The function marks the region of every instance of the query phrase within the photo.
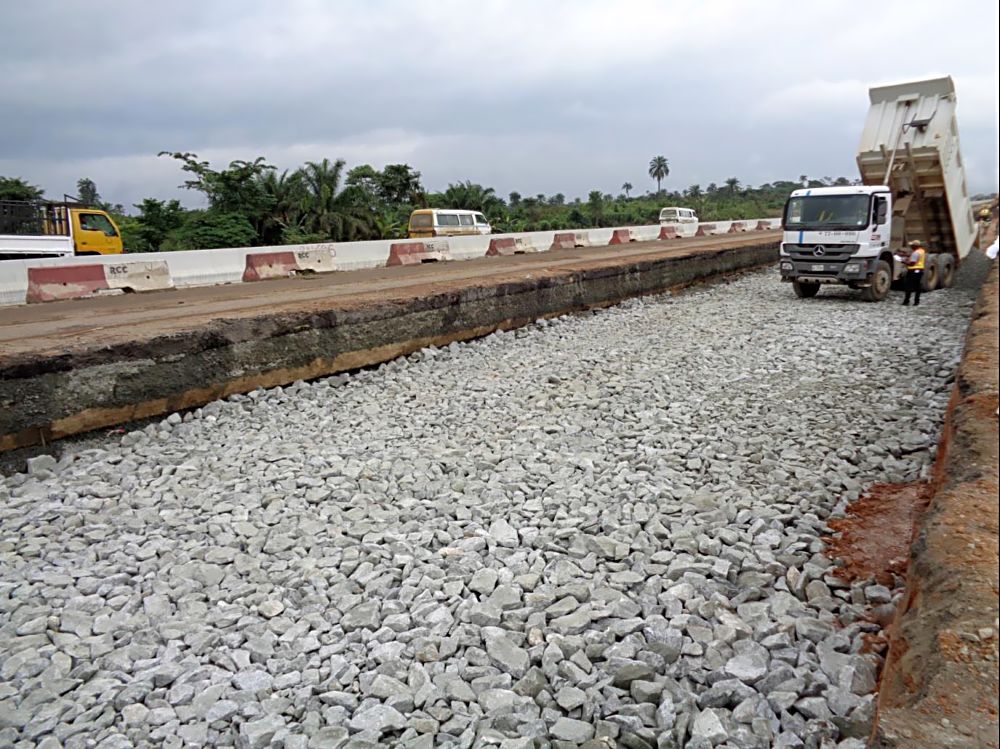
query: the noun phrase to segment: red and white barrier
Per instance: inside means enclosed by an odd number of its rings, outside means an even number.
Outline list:
[[[245,264],[242,280],[246,282],[288,277],[304,273],[313,273],[330,272],[335,270],[334,258],[336,253],[333,247],[310,250],[295,250],[271,252],[251,252],[246,255]]]
[[[451,261],[452,258],[447,241],[439,240],[432,241],[422,241],[391,244],[388,260],[386,266],[415,265],[422,263]]]
[[[79,264],[33,267],[27,269],[28,286],[25,301],[32,303],[89,297],[107,291],[138,292],[174,288],[167,261],[144,261],[140,262],[119,262],[112,264]]]
[[[639,241],[637,234],[634,230],[625,228],[627,229],[614,229],[608,245],[619,245]]]
[[[350,270],[444,260],[482,258],[493,241],[514,239],[514,254],[524,251],[597,246],[607,246],[615,230],[608,228],[585,231],[541,231],[489,236],[474,235],[449,238],[446,249],[440,246],[441,240],[425,240],[423,251],[405,247],[421,241],[377,240],[337,243],[335,253],[332,243],[262,247],[243,247],[127,255],[45,258],[0,261],[0,306],[22,304],[28,301],[29,269],[65,269],[48,276],[32,273],[32,301],[85,296],[114,289],[139,290],[238,283],[247,278],[281,277],[309,271]],[[642,226],[626,227],[636,241],[662,240],[725,233],[731,222],[697,226],[692,225]],[[745,219],[740,222],[759,231],[779,229],[780,219]],[[506,241],[495,249],[499,254],[510,252],[510,244]],[[270,255],[270,261],[260,258],[247,259],[256,255]],[[92,266],[104,266],[103,276]],[[392,245],[402,245],[403,249],[392,250]],[[132,273],[137,262],[142,270]],[[287,253],[294,253],[294,264]]]
[[[697,237],[714,235],[719,233],[718,226],[714,223],[699,223],[696,231],[694,235]]]
[[[574,233],[556,233],[553,238],[553,241],[550,250],[565,249],[571,249],[575,247]]]
[[[489,247],[484,255],[488,257],[499,256],[506,256],[533,253],[538,251],[536,247],[529,242],[526,238],[520,238],[504,237],[502,238],[491,238]]]
[[[109,289],[103,264],[33,268],[28,268],[28,282],[27,301],[30,303],[78,298],[90,296],[103,289]]]
[[[580,247],[591,247],[591,242],[587,232],[562,232],[554,234],[552,244],[549,250],[560,249],[570,249]]]
[[[733,221],[730,226],[727,233],[738,233],[747,231],[747,228],[744,222]]]

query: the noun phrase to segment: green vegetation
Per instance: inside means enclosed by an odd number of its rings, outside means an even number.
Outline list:
[[[0,200],[13,200],[28,201],[40,199],[43,194],[43,190],[26,182],[26,181],[20,178],[12,178],[0,176]]]
[[[647,173],[656,183],[656,191],[633,196],[634,185],[626,180],[617,196],[594,189],[583,199],[568,200],[564,194],[524,196],[514,190],[504,200],[494,189],[469,181],[452,183],[443,192],[426,192],[419,172],[406,164],[391,164],[380,170],[366,164],[348,168],[342,159],[308,162],[298,169],[279,172],[261,156],[251,161],[236,160],[220,170],[189,152],[163,152],[159,155],[176,160],[187,177],[181,187],[203,194],[207,208],[186,210],[178,201],[146,198],[129,210],[103,201],[93,181],[84,177],[77,182],[77,200],[114,213],[129,252],[144,252],[397,238],[405,236],[411,210],[426,207],[470,209],[485,212],[496,233],[656,224],[662,206],[680,206],[694,209],[703,221],[778,216],[789,193],[798,187],[851,184],[847,177],[811,179],[802,174],[797,181],[782,181],[751,187],[736,177],[702,187],[696,183],[679,192],[661,189],[671,171],[665,156],[651,158]],[[0,177],[0,199],[35,200],[43,198],[42,190],[19,178]]]

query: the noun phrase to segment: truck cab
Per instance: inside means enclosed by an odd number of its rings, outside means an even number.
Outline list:
[[[780,249],[780,269],[782,281],[791,282],[800,297],[814,296],[821,284],[840,284],[865,290],[865,295],[876,301],[885,298],[893,281],[901,272],[890,248],[893,196],[887,186],[846,186],[794,190],[786,203],[783,215],[783,237]]]
[[[98,254],[121,254],[123,250],[122,240],[118,228],[110,215],[103,211],[94,209],[74,207],[70,209],[75,254],[79,255]]]

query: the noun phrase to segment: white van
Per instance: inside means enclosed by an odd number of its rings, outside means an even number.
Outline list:
[[[698,218],[693,209],[678,207],[666,207],[661,209],[659,216],[659,222],[661,225],[698,223]]]
[[[409,220],[408,231],[408,238],[424,238],[485,234],[490,234],[492,230],[486,218],[481,212],[469,210],[433,209],[417,209],[412,212]]]

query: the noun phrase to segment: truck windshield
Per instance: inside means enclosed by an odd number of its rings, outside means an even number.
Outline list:
[[[785,218],[785,228],[802,230],[817,229],[858,229],[866,227],[869,222],[870,195],[817,195],[793,197],[788,201]]]

